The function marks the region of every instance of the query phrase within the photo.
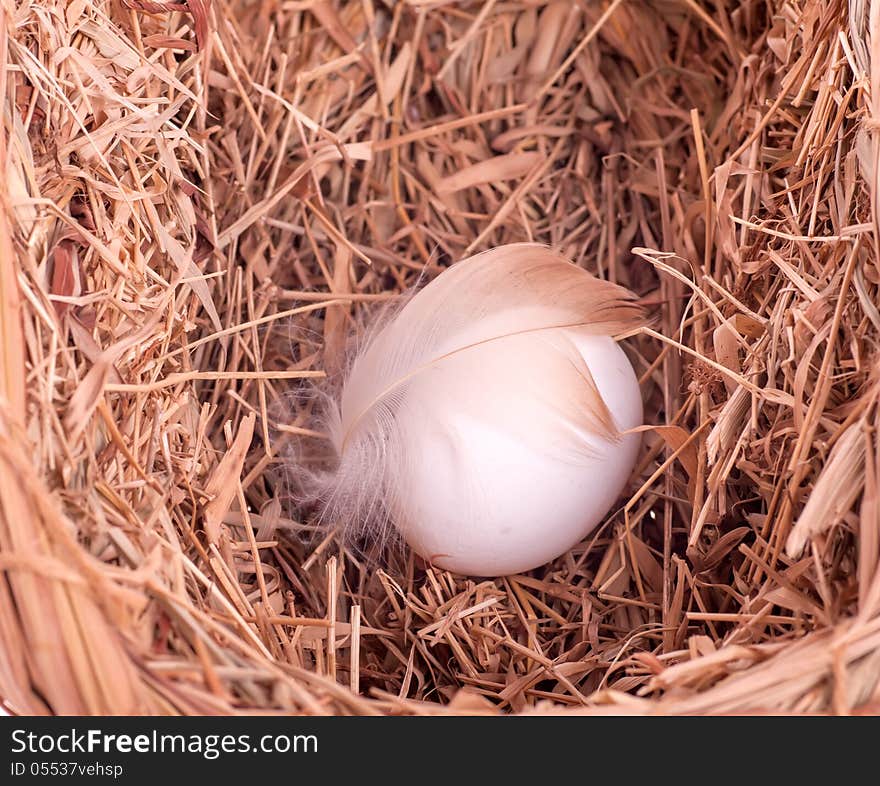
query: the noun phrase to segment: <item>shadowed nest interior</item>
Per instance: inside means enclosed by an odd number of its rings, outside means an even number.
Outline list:
[[[3,188],[0,259],[0,697],[20,713],[872,712],[878,709],[880,622],[877,396],[880,59],[873,59],[880,9],[861,0],[678,0],[427,2],[7,0],[0,11]],[[345,341],[370,310],[471,252],[524,239],[549,244],[592,272],[632,288],[652,313],[651,325],[625,343],[641,382],[649,431],[626,497],[592,536],[555,562],[525,575],[480,582],[433,570],[406,553],[378,570],[346,552],[333,535],[303,540],[310,518],[286,503],[283,464],[312,433],[313,399],[295,393],[312,379],[338,372]]]

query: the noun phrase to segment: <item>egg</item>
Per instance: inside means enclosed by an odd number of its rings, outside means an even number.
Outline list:
[[[320,500],[321,519],[376,554],[383,550],[388,533],[397,531],[414,550],[435,567],[471,576],[498,576],[529,570],[550,561],[578,543],[602,521],[621,494],[637,457],[642,410],[639,386],[631,364],[614,337],[643,325],[644,312],[634,293],[614,283],[599,279],[544,245],[523,243],[496,247],[454,264],[378,321],[364,337],[337,397],[331,397],[326,427],[334,453],[334,468],[320,477],[314,496]]]
[[[409,459],[398,481],[405,494],[391,494],[395,501],[394,519],[408,544],[432,565],[461,574],[488,577],[520,573],[549,562],[579,543],[601,522],[620,495],[635,463],[640,443],[639,433],[628,433],[612,441],[591,433],[580,434],[584,449],[567,453],[544,432],[531,430],[546,419],[545,398],[520,393],[535,380],[520,379],[519,385],[507,390],[507,376],[497,366],[509,363],[524,377],[529,376],[533,355],[553,349],[536,336],[511,338],[500,362],[493,365],[489,352],[458,358],[452,385],[443,385],[444,395],[438,397],[430,388],[435,381],[429,372],[407,392],[420,406],[401,406],[397,424],[405,441],[404,450]],[[642,425],[643,411],[638,381],[626,355],[612,338],[571,333],[566,337],[574,342],[620,432]]]

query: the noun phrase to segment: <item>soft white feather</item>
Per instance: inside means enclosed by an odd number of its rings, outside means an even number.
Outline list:
[[[609,449],[614,448],[632,465],[638,438],[621,439],[618,431],[641,423],[641,404],[632,368],[610,336],[636,326],[643,316],[631,292],[587,274],[551,250],[535,244],[513,244],[488,251],[454,265],[411,298],[400,311],[369,336],[352,363],[338,399],[331,403],[327,417],[337,465],[317,483],[326,523],[381,542],[398,529],[423,556],[463,572],[485,575],[538,565],[570,546],[571,532],[556,538],[538,519],[523,539],[504,532],[504,524],[526,511],[540,519],[542,504],[560,505],[560,496],[583,497],[572,492],[588,467],[593,474],[583,482],[601,485],[589,493],[589,505],[610,506],[619,492],[619,476],[602,478]],[[535,558],[495,560],[497,566],[481,567],[480,546],[494,537],[514,551],[532,551]],[[435,551],[458,526],[465,534],[455,542],[477,560]],[[530,478],[540,479],[548,494],[522,488]],[[606,402],[616,385],[627,389],[620,401]],[[567,518],[581,516],[576,499]],[[585,512],[582,531],[595,524]],[[505,469],[504,461],[515,456],[518,463]],[[596,367],[602,371],[601,385],[593,378]]]

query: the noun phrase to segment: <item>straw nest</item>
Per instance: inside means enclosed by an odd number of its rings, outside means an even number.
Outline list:
[[[306,2],[95,0],[6,2],[0,15],[4,187],[0,231],[0,696],[21,713],[869,712],[877,709],[880,645],[877,395],[880,64],[871,60],[880,7],[855,0],[715,0]],[[292,444],[309,436],[309,398],[290,394],[306,379],[336,369],[347,334],[369,308],[472,251],[522,239],[549,243],[595,273],[632,287],[654,314],[651,326],[627,343],[641,380],[650,430],[627,497],[593,536],[560,559],[528,575],[479,582],[435,571],[407,555],[377,571],[344,551],[332,535],[314,542],[298,537],[311,522],[288,504],[279,469]]]

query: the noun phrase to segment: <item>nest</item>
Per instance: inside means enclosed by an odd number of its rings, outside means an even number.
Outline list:
[[[0,694],[17,714],[876,712],[880,671],[880,462],[877,421],[880,254],[877,220],[880,71],[869,55],[880,15],[861,0],[726,0],[423,2],[38,0],[5,4],[0,16],[4,181],[0,249]],[[297,441],[311,438],[311,400],[295,393],[308,379],[335,372],[351,327],[372,308],[471,252],[523,239],[548,243],[594,273],[632,288],[654,315],[651,325],[626,343],[641,381],[649,430],[626,496],[592,536],[556,561],[526,575],[480,581],[443,573],[407,555],[376,569],[345,550],[334,536],[302,539],[312,522],[286,500],[282,469]]]

